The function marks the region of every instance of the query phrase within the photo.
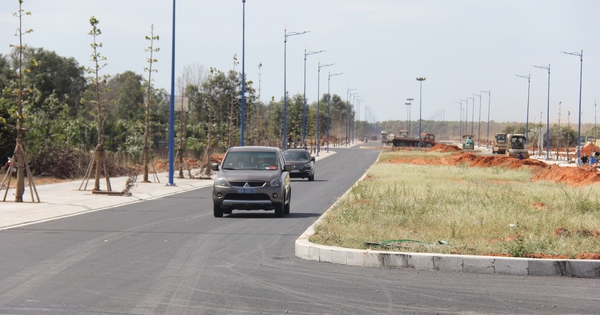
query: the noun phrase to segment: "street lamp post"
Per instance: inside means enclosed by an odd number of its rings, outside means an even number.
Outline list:
[[[365,99],[359,97],[356,101],[357,101],[358,105],[358,123],[357,138],[360,137],[361,137],[360,130],[361,132],[362,122],[360,119],[360,110],[361,102],[365,101]],[[361,141],[359,140],[363,138],[359,138],[358,141]],[[364,128],[363,131],[364,133]]]
[[[473,136],[474,136],[474,105],[475,99],[472,97],[467,97],[467,109],[468,107],[468,101],[469,99],[473,101],[472,112],[471,128],[470,135]],[[468,114],[467,114],[466,118],[467,122],[467,132],[469,132],[468,127]],[[466,111],[468,112],[468,110]]]
[[[426,78],[424,77],[417,77],[416,80],[419,81],[420,87],[420,102],[419,107],[420,105],[419,112],[419,148],[422,147],[422,134],[421,136],[422,130],[422,82],[426,80]]]
[[[246,0],[242,0],[243,6],[243,25],[242,30],[243,28],[242,53],[242,77],[241,82],[242,80],[241,103],[241,123],[240,142],[240,146],[244,146],[244,142],[245,120],[245,4]]]
[[[489,148],[490,138],[490,116],[491,98],[491,90],[487,90],[489,91],[480,91],[480,92],[488,94],[488,107],[487,132],[487,141],[486,148]]]
[[[414,98],[407,98],[408,103],[404,103],[407,105],[408,105],[408,123],[407,134],[410,134],[411,126],[411,109],[412,101],[414,101]]]
[[[463,133],[462,124],[462,117],[463,113],[462,100],[459,101],[461,102],[455,102],[455,103],[460,105],[459,110],[460,110],[459,121],[459,133],[458,137],[459,139],[461,138]]]
[[[549,145],[550,141],[549,116],[549,111],[550,91],[550,63],[547,67],[545,66],[538,66],[534,65],[534,67],[544,69],[546,69],[548,73],[548,87],[547,94],[548,92],[547,99],[547,110],[546,137],[546,160],[549,160]]]
[[[169,164],[168,181],[167,186],[175,186],[174,181],[174,134],[175,112],[175,98],[174,100],[175,92],[175,39],[176,31],[175,33],[176,19],[176,0],[173,0],[172,19],[172,44],[171,77],[171,93],[170,98],[169,131],[169,154],[168,152]]]
[[[563,51],[564,54],[579,56],[580,58],[580,70],[579,91],[579,95],[578,116],[578,135],[577,156],[577,164],[580,165],[581,143],[581,107],[582,85],[582,71],[583,55],[583,51],[582,49],[580,53],[577,52],[569,53]]]
[[[324,67],[332,66],[335,64],[329,64],[321,65],[319,61],[318,66],[318,91],[317,106],[316,127],[316,131],[315,135],[316,141],[316,156],[319,156],[320,146],[319,147],[320,134],[319,136],[320,130],[320,99],[320,69]]]
[[[307,114],[306,101],[306,64],[307,56],[310,55],[325,52],[325,50],[317,51],[309,51],[308,53],[305,47],[304,52],[304,85],[303,106],[303,110],[302,131],[302,147],[306,148],[306,123],[307,117],[306,119]]]
[[[341,73],[336,73],[332,74],[328,72],[328,91],[327,96],[328,94],[327,103],[327,115],[326,136],[326,142],[327,140],[326,152],[329,153],[330,132],[330,101],[331,97],[330,92],[330,81],[332,76],[335,76],[343,74]]]
[[[528,136],[529,128],[528,130],[529,113],[530,93],[530,74],[526,75],[528,76],[522,75],[515,75],[522,78],[526,78],[528,81],[528,93],[527,104],[526,123],[526,146],[527,150],[529,149],[528,144]]]
[[[410,115],[410,107],[411,103],[410,102],[406,102],[405,104],[407,107],[407,133],[410,128],[410,121],[409,123]]]
[[[347,147],[349,143],[350,133],[350,116],[351,110],[350,95],[353,94],[349,92],[352,91],[357,90],[356,88],[350,89],[351,88],[347,88],[347,92],[346,111],[347,120],[346,125],[346,135],[345,144]]]
[[[285,150],[287,146],[287,131],[286,127],[287,123],[287,100],[286,77],[286,55],[287,39],[288,37],[307,33],[310,31],[296,32],[287,32],[287,29],[284,28],[284,92],[283,96],[284,100],[283,119],[283,150]]]
[[[479,96],[480,100],[479,108],[478,113],[478,145],[481,146],[481,137],[480,139],[481,133],[481,112],[482,94],[480,93],[478,94],[472,94],[475,96]]]

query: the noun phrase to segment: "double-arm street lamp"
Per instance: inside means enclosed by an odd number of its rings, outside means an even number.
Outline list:
[[[474,136],[474,107],[475,99],[472,97],[467,97],[467,109],[468,107],[468,100],[472,100],[473,101],[472,112],[471,128],[470,135],[473,136]],[[467,124],[467,132],[469,132],[468,129],[468,122]],[[468,113],[466,118],[467,120],[468,121]]]
[[[491,90],[487,90],[489,91],[481,91],[479,92],[488,94],[488,117],[487,122],[487,143],[486,148],[489,148],[490,138],[490,116],[491,98]]]
[[[479,108],[478,113],[478,138],[477,136],[478,145],[481,146],[481,110],[482,94],[480,93],[478,94],[473,94],[473,96],[479,96],[480,100]]]
[[[546,160],[549,160],[549,145],[550,141],[549,120],[549,111],[550,91],[550,63],[547,67],[545,66],[538,66],[534,65],[534,67],[544,69],[546,69],[548,74],[548,81],[547,100],[547,110],[546,137]]]
[[[462,100],[459,101],[461,102],[455,102],[455,103],[460,105],[459,110],[460,108],[459,125],[459,133],[458,137],[460,140],[463,134],[462,121],[463,113]]]
[[[319,136],[320,130],[320,97],[321,99],[320,92],[320,72],[321,68],[335,65],[333,64],[327,64],[321,65],[319,61],[318,66],[318,91],[317,106],[316,127],[315,137],[316,139],[316,156],[319,156],[320,147],[319,143],[320,141],[320,134]]]
[[[526,146],[527,150],[529,149],[528,144],[528,134],[529,130],[528,125],[529,117],[529,113],[530,93],[530,74],[526,75],[528,76],[522,75],[516,75],[517,77],[526,78],[528,81],[528,91],[527,104],[526,123]]]
[[[419,81],[420,87],[419,114],[419,145],[418,143],[419,148],[422,147],[422,134],[421,136],[422,130],[422,82],[426,80],[426,78],[424,77],[417,77],[416,80]]]
[[[410,134],[411,124],[411,109],[412,101],[415,99],[413,98],[407,98],[407,103],[404,104],[407,105],[407,134]]]
[[[305,47],[304,54],[304,84],[303,105],[303,110],[302,131],[302,147],[306,148],[306,122],[307,118],[306,97],[306,64],[307,56],[320,53],[325,52],[325,50],[317,51],[309,51],[308,53]]]
[[[577,154],[577,161],[578,165],[580,165],[581,145],[581,108],[582,86],[582,71],[583,55],[583,51],[582,49],[580,53],[577,52],[569,53],[563,51],[564,54],[579,56],[580,58],[580,69],[579,90],[579,95],[578,116],[578,133]]]
[[[327,96],[328,94],[327,105],[327,121],[326,132],[327,136],[326,137],[327,143],[326,152],[329,153],[330,132],[330,102],[331,98],[330,91],[330,81],[332,76],[335,76],[343,74],[341,73],[334,73],[332,74],[328,72],[328,91]]]
[[[284,100],[283,119],[283,150],[285,150],[287,146],[287,131],[286,127],[287,123],[287,99],[286,78],[286,56],[287,38],[291,36],[300,35],[310,32],[309,31],[297,32],[287,32],[287,29],[284,28],[284,94],[283,96]]]
[[[347,120],[346,127],[346,137],[345,141],[346,141],[345,145],[348,146],[350,137],[350,119],[351,107],[350,96],[353,94],[349,92],[357,90],[356,88],[347,88],[347,92],[346,111]]]

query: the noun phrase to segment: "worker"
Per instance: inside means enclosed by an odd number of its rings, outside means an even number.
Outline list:
[[[597,161],[596,157],[595,155],[591,155],[589,159],[589,165],[596,167]]]

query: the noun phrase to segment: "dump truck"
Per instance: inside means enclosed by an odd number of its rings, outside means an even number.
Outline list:
[[[521,154],[525,158],[529,158],[529,154],[528,150],[526,146],[526,136],[523,134],[507,134],[507,146],[505,154],[507,156],[511,156],[515,157]]]
[[[463,138],[462,145],[462,149],[465,150],[473,150],[474,148],[474,146],[473,135],[463,135],[462,138]]]
[[[387,135],[386,143],[391,144],[396,147],[419,147],[419,136],[412,136],[408,135],[408,132],[404,130],[400,130],[398,135],[390,134]],[[422,132],[421,137],[422,147],[428,147],[426,148],[432,147],[436,144],[435,141],[435,135],[430,133]]]
[[[507,134],[505,133],[497,133],[495,136],[492,152],[494,154],[498,153],[499,154],[505,154],[507,147]]]

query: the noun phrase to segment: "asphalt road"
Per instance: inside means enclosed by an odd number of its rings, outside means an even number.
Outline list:
[[[272,211],[239,212],[220,218],[213,218],[210,189],[201,189],[164,198],[8,230],[0,231],[0,314],[383,314],[417,313],[425,314],[486,313],[597,314],[600,303],[600,281],[592,279],[461,274],[353,267],[301,260],[294,256],[294,240],[348,189],[377,158],[378,149],[342,148],[334,155],[318,162],[315,181],[293,180],[291,214],[283,218],[273,218]]]

